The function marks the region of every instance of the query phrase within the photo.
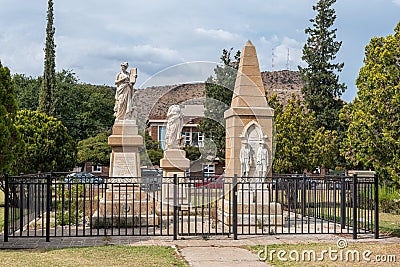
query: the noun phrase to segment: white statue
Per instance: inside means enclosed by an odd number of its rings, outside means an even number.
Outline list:
[[[121,65],[121,71],[116,76],[115,83],[117,87],[115,98],[114,115],[116,118],[116,120],[132,119],[133,113],[133,86],[136,81],[137,73],[136,68],[132,69],[130,74],[127,70],[128,66],[128,62],[122,62]]]
[[[181,133],[183,126],[183,115],[181,111],[181,109],[179,105],[173,105],[169,107],[167,115],[167,123],[165,139],[165,148],[166,150],[170,149],[179,148],[181,137]]]
[[[260,145],[257,151],[256,156],[257,161],[256,164],[256,173],[259,178],[264,178],[267,176],[268,158],[268,150],[265,142],[260,142]]]
[[[242,141],[242,146],[240,152],[241,171],[241,176],[244,177],[248,177],[250,169],[252,163],[251,150],[249,145],[245,140],[243,143]]]

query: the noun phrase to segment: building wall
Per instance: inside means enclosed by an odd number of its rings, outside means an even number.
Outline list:
[[[94,175],[104,177],[109,176],[109,166],[101,166],[101,171],[97,171],[92,168],[95,166],[97,166],[91,162],[86,162],[83,168],[83,171],[86,172],[94,174]]]

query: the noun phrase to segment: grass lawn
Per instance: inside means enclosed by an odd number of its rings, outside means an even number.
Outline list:
[[[381,234],[386,234],[388,235],[400,237],[400,215],[396,215],[387,213],[379,213],[379,227]]]
[[[4,194],[4,193],[1,189],[0,192],[0,205],[4,206],[5,201]]]
[[[100,247],[87,247],[59,249],[44,249],[22,250],[0,250],[0,258],[2,262],[2,266],[161,266],[185,266],[184,262],[176,256],[174,249],[170,247],[152,246],[133,247],[131,246],[104,246]]]
[[[309,244],[290,244],[268,245],[267,248],[267,262],[275,266],[399,266],[400,260],[400,244],[348,244],[348,246],[340,250],[335,242],[331,244],[311,243]],[[265,251],[265,246],[262,245],[244,247],[257,254],[261,250]],[[330,249],[340,251],[332,254],[331,259],[327,251],[322,258],[321,254],[323,250],[329,251]],[[311,251],[315,252],[315,262],[312,255],[309,261],[308,254]],[[277,254],[281,253],[281,257],[287,261],[279,260]],[[297,252],[299,256],[298,260],[296,260]],[[271,253],[272,253],[272,261],[270,261]],[[357,259],[357,253],[359,256],[359,262]],[[363,255],[365,255],[366,260],[364,260]],[[282,249],[285,253],[280,252]],[[263,253],[260,257],[264,257]],[[368,251],[372,252],[370,255]],[[271,252],[274,250],[277,252]],[[303,255],[305,255],[303,260]]]

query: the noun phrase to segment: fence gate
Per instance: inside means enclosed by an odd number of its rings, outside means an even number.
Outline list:
[[[340,176],[320,176],[316,177],[289,175],[282,175],[261,179],[257,178],[213,177],[186,178],[150,176],[126,178],[104,178],[98,179],[79,177],[72,178],[65,173],[48,173],[23,176],[5,176],[5,195],[4,242],[13,237],[45,237],[47,242],[53,237],[96,236],[170,236],[175,239],[185,236],[202,236],[206,238],[210,236],[223,235],[236,239],[241,235],[307,234],[318,233],[341,233],[352,234],[355,239],[358,233],[374,233],[378,239],[379,222],[378,199],[378,177]]]
[[[187,179],[187,178],[175,178],[175,195],[177,200],[175,221],[177,221],[176,228],[177,235],[184,236],[199,235],[205,237],[216,235],[229,235],[234,234],[233,229],[233,193],[232,178],[216,177],[204,177]]]

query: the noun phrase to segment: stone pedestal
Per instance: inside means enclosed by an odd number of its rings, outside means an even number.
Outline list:
[[[140,177],[140,162],[139,147],[143,146],[143,138],[138,133],[138,128],[135,120],[117,120],[114,125],[112,131],[112,135],[108,139],[108,143],[112,148],[112,152],[110,158],[110,163],[109,176],[114,178],[119,177]]]
[[[159,219],[155,212],[155,208],[152,200],[145,191],[140,190],[139,186],[114,185],[106,191],[106,195],[99,201],[99,209],[93,216],[93,225],[101,227],[129,227],[152,226],[159,226]]]
[[[190,160],[186,158],[186,153],[184,150],[178,149],[171,149],[164,151],[164,156],[161,160],[160,162],[160,166],[163,170],[163,177],[172,177],[176,174],[179,177],[186,177],[186,171],[189,169],[190,165]]]
[[[112,152],[110,158],[110,165],[108,185],[105,196],[99,201],[99,209],[93,217],[94,222],[98,227],[121,226],[125,226],[129,227],[138,226],[149,226],[158,225],[158,217],[154,212],[153,204],[151,199],[145,191],[141,190],[137,184],[141,182],[140,162],[139,147],[143,146],[143,138],[138,133],[138,128],[135,120],[116,120],[112,130],[112,134],[108,139],[108,143],[112,148]]]
[[[173,178],[175,174],[179,178],[181,183],[185,181],[186,173],[190,166],[190,160],[186,158],[186,151],[179,149],[170,149],[165,151],[164,152],[164,156],[160,162],[160,166],[163,171],[163,183],[162,188],[163,196],[161,200],[157,204],[157,214],[162,214],[164,215],[173,213],[174,197],[174,183]],[[187,188],[184,184],[177,188],[176,188],[178,196],[177,204],[182,208],[183,207],[189,205],[188,200],[188,196]]]

